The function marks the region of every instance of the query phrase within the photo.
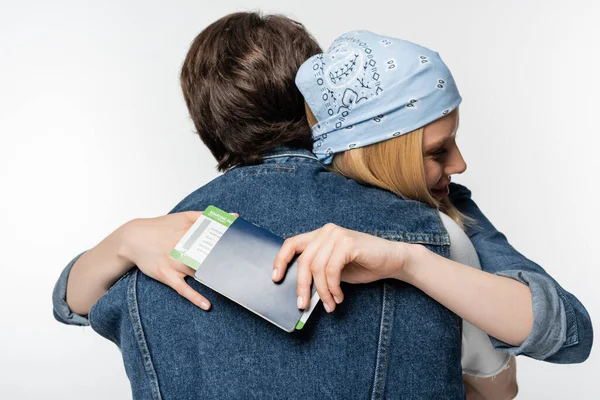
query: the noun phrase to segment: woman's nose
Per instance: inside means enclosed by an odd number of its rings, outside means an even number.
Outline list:
[[[457,146],[455,146],[451,159],[447,166],[447,175],[457,174],[461,174],[467,169],[467,165],[460,151]]]

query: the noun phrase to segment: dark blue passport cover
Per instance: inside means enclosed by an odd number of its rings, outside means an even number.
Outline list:
[[[281,281],[276,283],[271,280],[274,260],[284,242],[282,238],[238,216],[222,236],[195,273],[196,280],[271,322],[287,332],[292,332],[304,311],[297,308],[297,256],[295,256],[289,265],[285,276]],[[311,296],[317,291],[313,283],[311,290]]]

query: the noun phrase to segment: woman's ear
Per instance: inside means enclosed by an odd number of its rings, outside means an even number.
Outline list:
[[[316,119],[316,118],[310,109],[307,103],[305,101],[305,109],[306,115],[309,125],[311,128],[319,122]]]

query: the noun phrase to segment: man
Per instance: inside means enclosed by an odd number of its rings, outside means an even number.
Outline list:
[[[367,285],[344,285],[345,301],[330,315],[318,307],[303,330],[288,334],[190,278],[185,281],[212,301],[214,307],[207,314],[166,285],[132,268],[90,309],[89,322],[93,329],[120,347],[134,398],[368,398],[464,398],[460,360],[460,318],[416,289],[397,281],[379,281]],[[185,99],[198,134],[218,161],[219,170],[226,173],[184,198],[170,213],[205,209],[209,204],[239,213],[245,218],[285,238],[332,223],[395,240],[419,240],[437,254],[448,255],[449,242],[436,210],[415,202],[407,202],[388,192],[366,187],[327,171],[311,152],[313,139],[305,116],[304,101],[293,80],[301,63],[322,50],[302,25],[283,17],[240,12],[220,19],[202,31],[192,44],[182,68],[181,82]],[[56,318],[68,323],[69,310],[61,314],[60,299],[55,299]]]

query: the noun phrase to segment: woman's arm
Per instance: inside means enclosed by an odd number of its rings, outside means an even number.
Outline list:
[[[288,263],[296,253],[303,253],[298,259],[298,308],[305,308],[308,304],[310,289],[313,280],[326,310],[331,313],[344,298],[339,284],[341,280],[351,283],[366,283],[381,279],[394,278],[411,282],[463,318],[488,333],[495,347],[513,355],[524,354],[537,359],[558,363],[581,363],[589,356],[593,340],[593,331],[589,315],[583,306],[574,296],[563,289],[539,266],[512,249],[503,235],[494,229],[484,215],[476,220],[485,227],[478,235],[469,235],[478,253],[483,271],[476,271],[431,252],[424,246],[390,241],[330,224],[316,230],[287,239],[274,262],[273,280],[277,282],[283,278]]]
[[[575,296],[564,289],[539,265],[522,255],[510,244],[505,236],[494,227],[471,198],[471,191],[462,185],[451,183],[449,199],[460,211],[478,221],[474,226],[468,225],[466,231],[478,254],[481,266],[484,271],[497,275],[509,277],[528,285],[532,293],[534,314],[534,325],[530,336],[522,346],[515,348],[494,337],[490,338],[494,347],[514,355],[524,354],[533,358],[555,363],[576,363],[585,361],[590,353],[593,341],[593,329],[590,317],[584,306]]]
[[[420,245],[409,245],[408,262],[393,277],[411,284],[486,333],[515,346],[522,344],[529,335],[533,324],[533,317],[531,292],[527,286],[512,279],[484,272],[445,258]]]
[[[81,325],[89,325],[86,316],[92,307],[108,290],[116,281],[135,265],[145,274],[169,286],[200,308],[206,310],[210,309],[210,302],[185,282],[185,276],[193,276],[195,271],[182,263],[170,257],[170,252],[185,233],[202,213],[197,211],[187,211],[154,218],[143,218],[132,220],[121,226],[104,239],[99,244],[75,258],[64,270],[56,284],[53,293],[54,312],[56,319],[66,324]]]
[[[274,281],[279,281],[284,275],[288,264],[295,254],[302,253],[298,260],[298,284],[299,308],[305,308],[308,304],[311,283],[314,277],[315,285],[327,311],[332,313],[336,303],[343,301],[343,294],[339,285],[341,280],[351,283],[365,283],[388,278],[400,279],[414,285],[464,319],[485,332],[513,345],[521,345],[531,330],[533,319],[531,292],[527,286],[515,280],[484,272],[439,256],[422,245],[391,241],[340,227],[334,224],[327,224],[322,228],[287,239],[274,262]]]
[[[66,302],[71,312],[81,315],[87,315],[93,304],[108,291],[111,286],[135,264],[126,258],[123,251],[124,243],[125,225],[122,225],[94,247],[83,253],[72,266],[68,278],[66,288]]]

